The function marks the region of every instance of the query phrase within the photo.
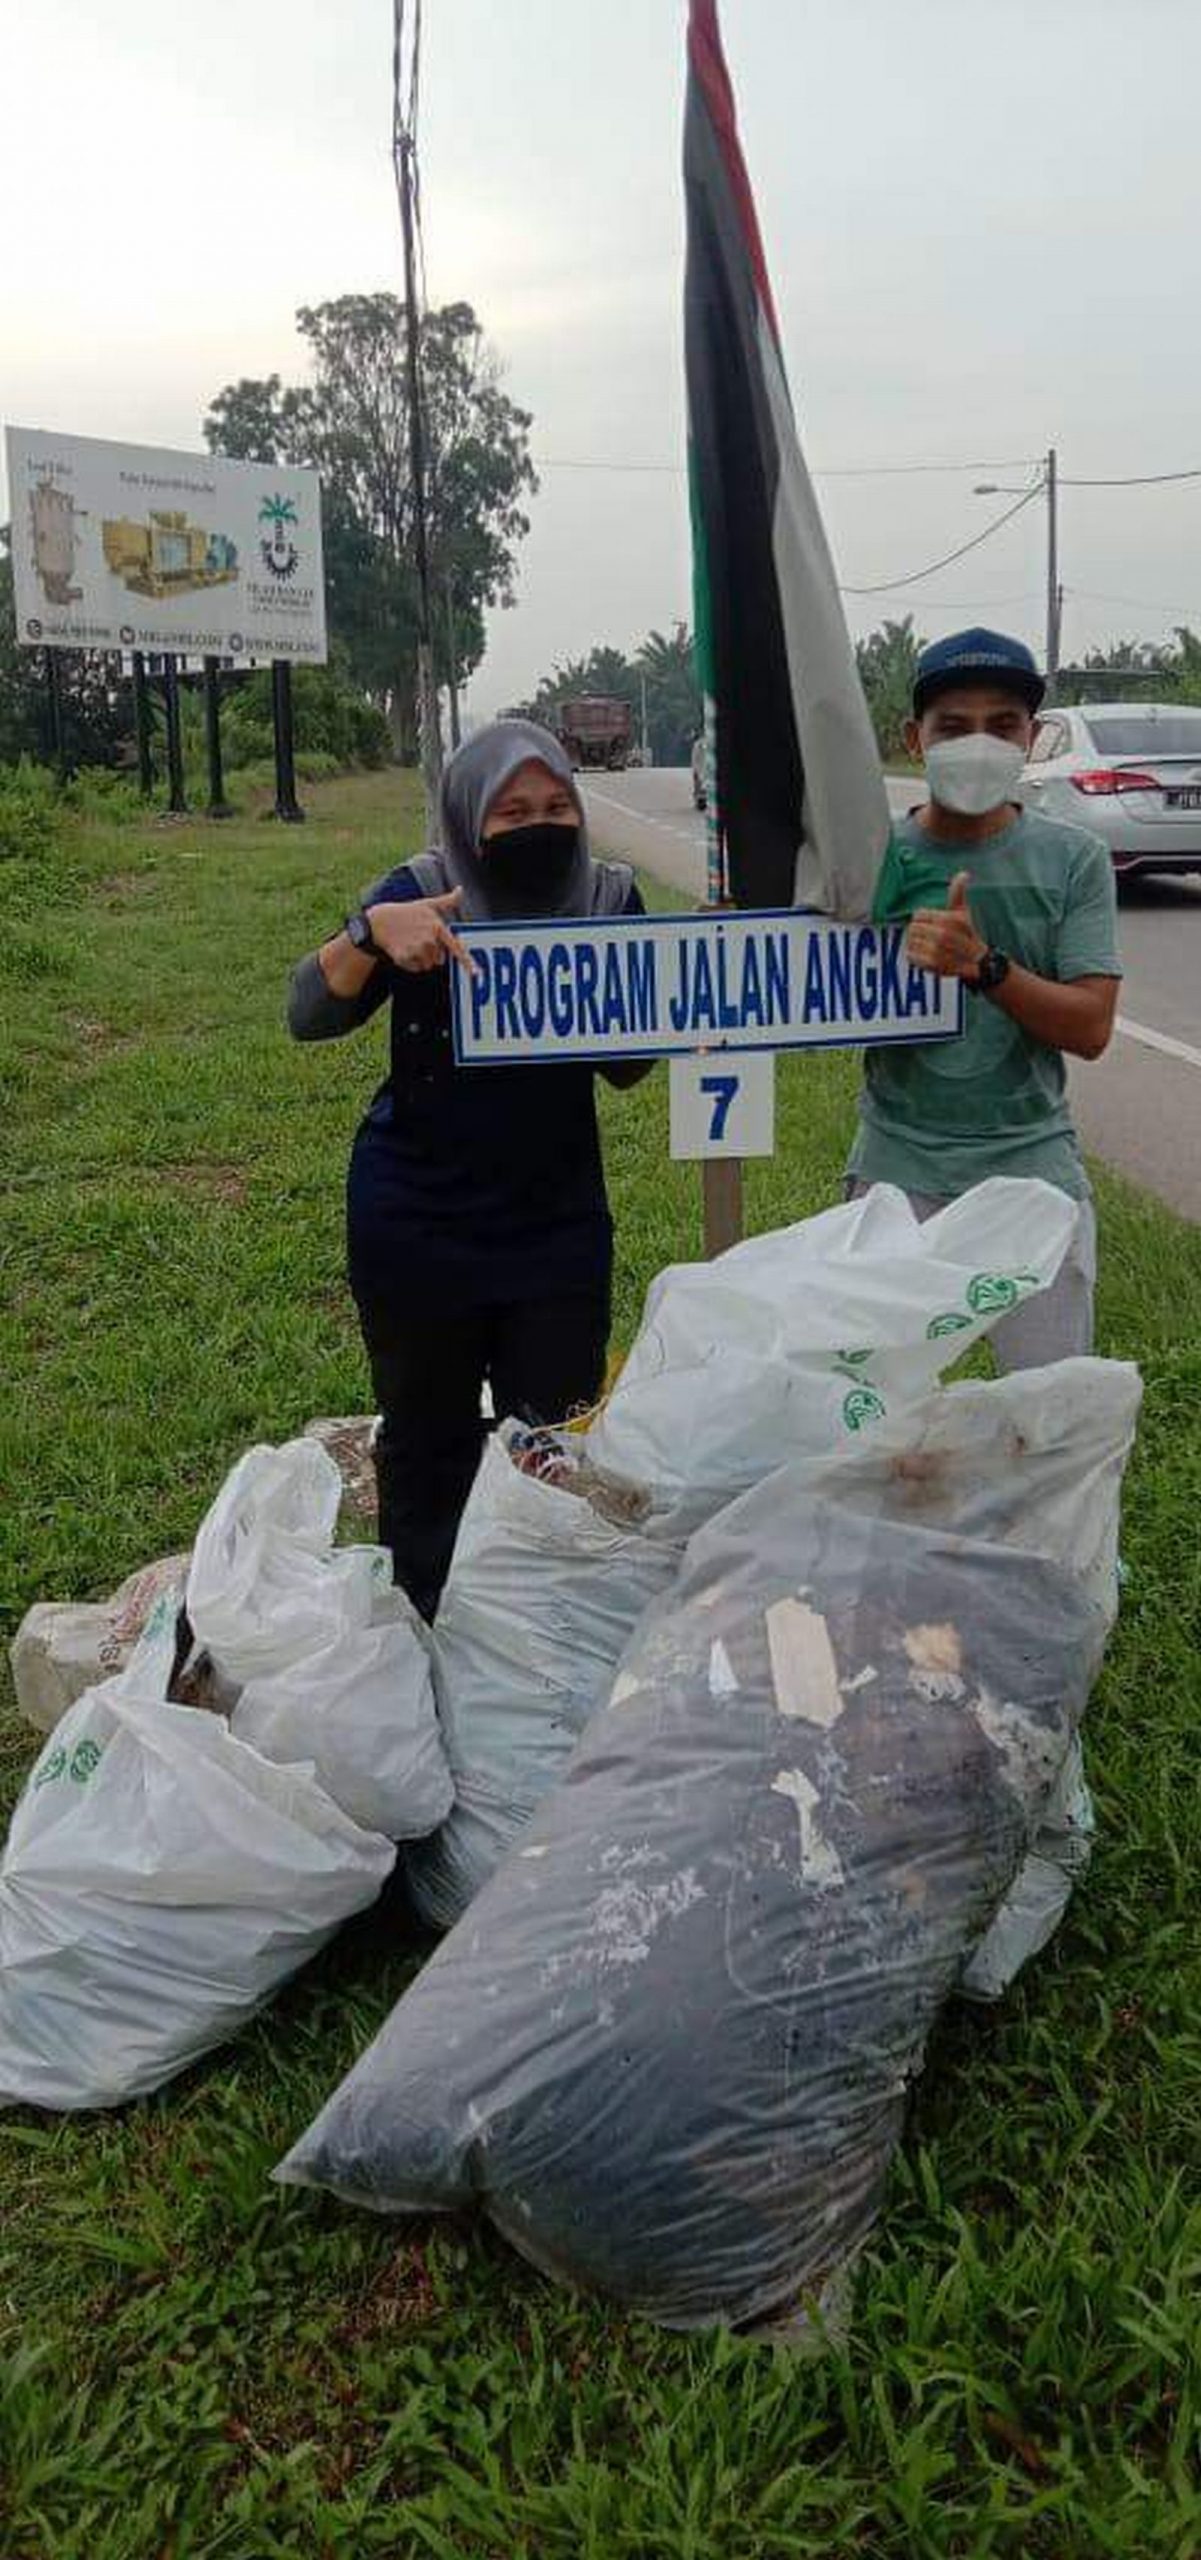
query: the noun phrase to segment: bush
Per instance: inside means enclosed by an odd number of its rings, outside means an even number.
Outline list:
[[[331,759],[330,771],[339,771],[356,764],[377,768],[388,762],[392,746],[385,716],[352,685],[336,663],[324,668],[300,667],[293,670],[292,691],[297,754],[318,754]],[[221,732],[226,760],[232,771],[273,757],[271,671],[259,669],[226,695]]]
[[[51,772],[24,757],[15,767],[0,768],[0,862],[39,862],[51,859],[60,841],[60,793]]]

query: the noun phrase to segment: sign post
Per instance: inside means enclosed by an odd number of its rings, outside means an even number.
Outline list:
[[[169,791],[168,808],[170,814],[185,815],[186,809],[177,666],[174,652],[168,651],[163,656],[163,682]]]
[[[286,823],[303,823],[306,815],[296,798],[293,715],[290,666],[287,661],[274,660],[272,666],[273,727],[276,774],[276,793],[273,816]]]
[[[220,680],[219,661],[215,655],[207,654],[204,659],[203,673],[209,792],[208,816],[220,821],[233,815],[233,811],[225,796],[220,734]]]
[[[134,650],[131,657],[131,670],[139,784],[143,797],[149,798],[153,788],[153,767],[150,699],[147,686],[144,651]]]

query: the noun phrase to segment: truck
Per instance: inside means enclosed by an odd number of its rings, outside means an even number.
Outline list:
[[[575,769],[616,771],[626,768],[634,743],[634,716],[631,704],[617,697],[584,695],[563,701],[559,707],[555,723],[556,732]]]

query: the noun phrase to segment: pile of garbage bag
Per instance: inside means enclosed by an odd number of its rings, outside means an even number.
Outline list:
[[[378,2210],[417,2212],[481,2202],[492,2221],[536,2265],[674,2327],[772,2322],[826,2287],[869,2230],[930,2028],[972,1948],[996,1917],[1047,1803],[1097,1671],[1113,1606],[1117,1496],[1140,1397],[1136,1371],[1113,1363],[1077,1361],[933,1397],[887,1434],[775,1472],[693,1534],[676,1585],[643,1616],[559,1786],[276,2175]]]
[[[331,1457],[304,1438],[278,1449],[254,1448],[236,1465],[200,1528],[185,1589],[162,1590],[124,1667],[77,1698],[51,1730],[16,1808],[0,1868],[0,2099],[63,2109],[111,2106],[152,2090],[232,2034],[351,1916],[373,1902],[396,1860],[396,1840],[436,1827],[450,1808],[453,1789],[438,1722],[428,1635],[391,1582],[389,1558],[378,1548],[332,1546],[342,1484]],[[182,1703],[198,1661],[226,1711]]]
[[[127,1614],[102,1620],[115,1667],[59,1713],[54,1683],[80,1674],[37,1653],[38,1678],[58,1717],[18,1805],[0,1867],[0,2098],[56,2107],[108,2106],[156,2087],[232,2033],[383,1884],[399,1852],[418,1913],[451,1934],[279,2173],[386,2211],[477,2201],[534,2262],[676,2325],[773,2321],[847,2265],[869,2225],[931,2022],[954,1985],[994,1998],[1059,1919],[1092,1827],[1077,1730],[1115,1601],[1118,1497],[1139,1398],[1135,1371],[1099,1361],[942,1390],[939,1378],[1010,1306],[1053,1281],[1074,1230],[1075,1204],[1043,1183],[994,1181],[924,1222],[887,1190],[654,1281],[634,1349],[601,1415],[582,1434],[506,1422],[488,1439],[433,1632],[394,1589],[383,1550],[334,1542],[341,1480],[327,1449],[309,1439],[246,1453],[202,1522],[183,1580],[164,1578],[140,1637]]]

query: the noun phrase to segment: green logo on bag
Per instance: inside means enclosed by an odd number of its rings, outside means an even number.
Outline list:
[[[969,1282],[966,1293],[968,1305],[977,1314],[998,1312],[1013,1306],[1019,1294],[1017,1281],[1005,1275],[995,1274],[979,1274]]]
[[[968,1328],[971,1320],[967,1315],[957,1311],[950,1311],[932,1318],[926,1329],[926,1339],[936,1340]]]
[[[101,1757],[101,1746],[93,1739],[85,1737],[77,1745],[71,1757],[69,1775],[74,1782],[83,1783],[90,1777]]]
[[[67,1754],[64,1747],[58,1746],[35,1775],[34,1782],[35,1787],[40,1788],[62,1777],[67,1768]]]
[[[842,1409],[844,1422],[848,1430],[857,1431],[868,1421],[885,1417],[886,1407],[882,1398],[870,1387],[861,1385],[852,1390],[845,1398]]]
[[[837,1351],[836,1357],[839,1362],[852,1367],[858,1366],[869,1360],[872,1355],[870,1347],[861,1349],[841,1349]]]

